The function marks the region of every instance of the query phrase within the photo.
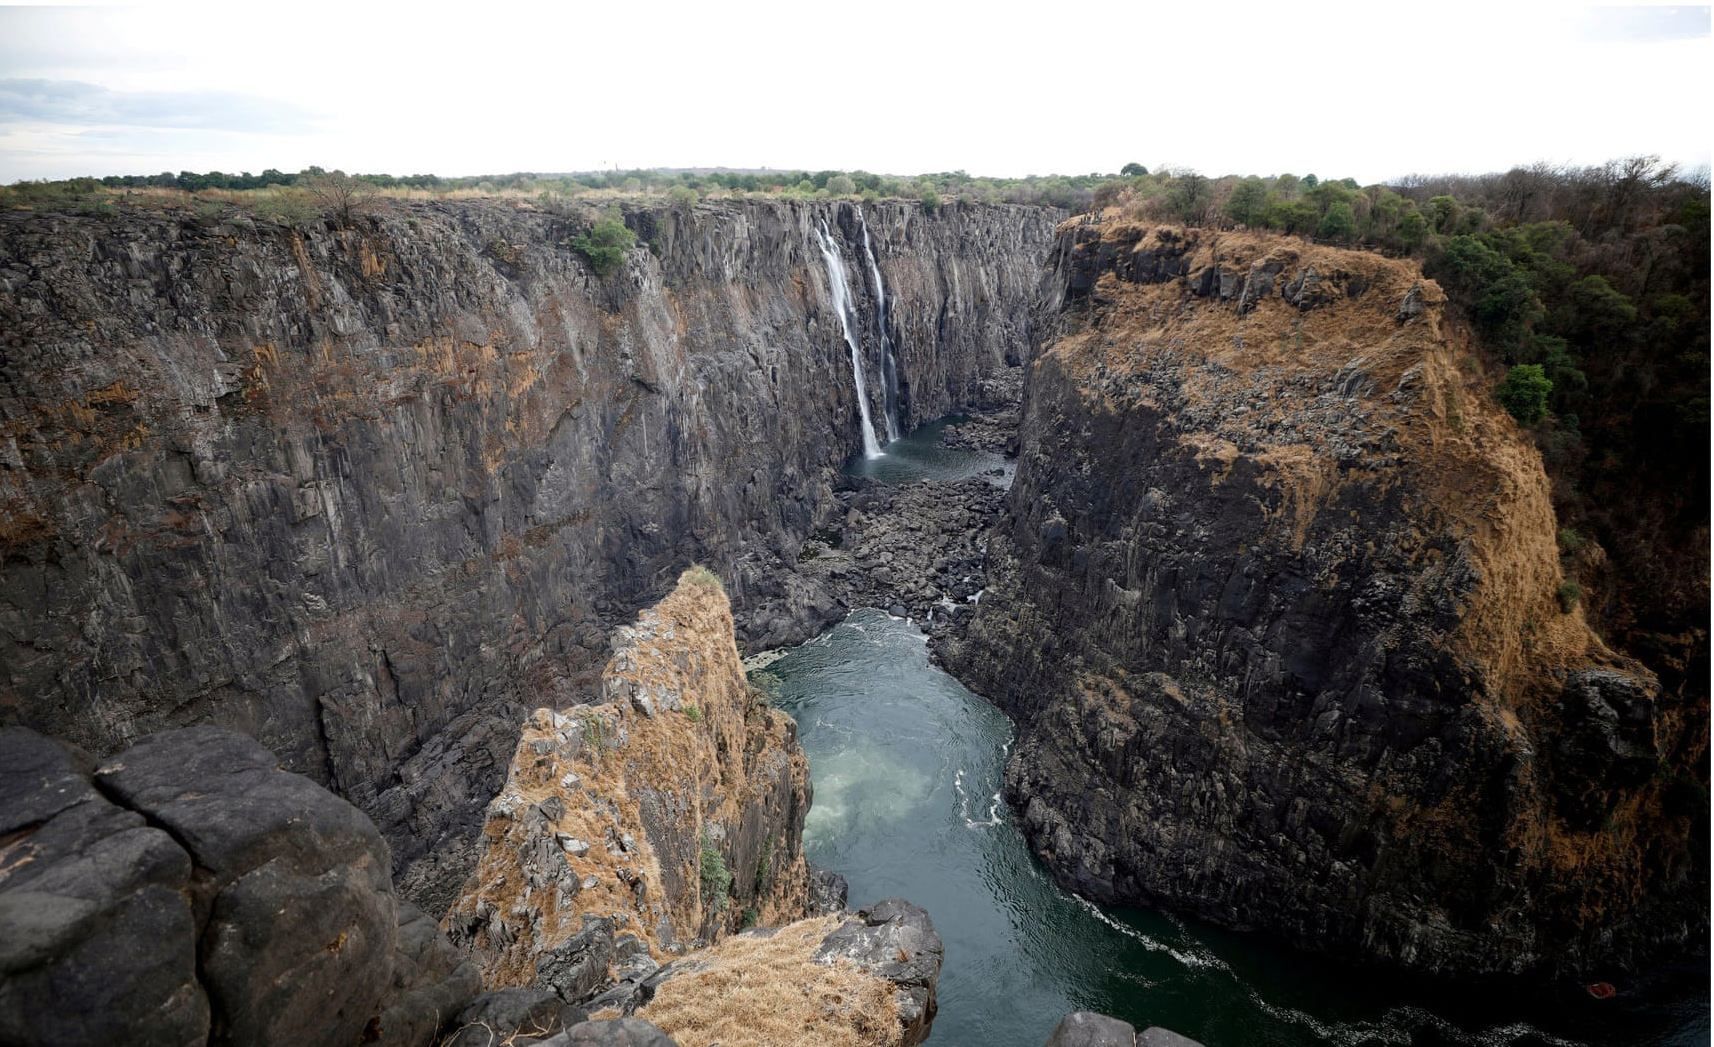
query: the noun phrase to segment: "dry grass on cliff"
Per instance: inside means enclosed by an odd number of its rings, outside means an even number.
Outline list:
[[[1434,530],[1458,537],[1463,556],[1483,582],[1466,600],[1462,621],[1447,640],[1464,658],[1484,668],[1486,692],[1508,707],[1530,704],[1543,678],[1540,665],[1572,664],[1605,654],[1577,611],[1563,613],[1555,595],[1562,579],[1547,481],[1537,450],[1491,397],[1493,378],[1466,333],[1444,311],[1445,296],[1415,263],[1253,230],[1220,232],[1136,222],[1109,213],[1098,229],[1102,241],[1121,250],[1181,253],[1191,278],[1132,284],[1107,271],[1099,277],[1097,313],[1057,341],[1043,359],[1064,368],[1091,397],[1118,397],[1192,417],[1184,441],[1218,484],[1238,453],[1253,456],[1279,494],[1282,534],[1301,549],[1346,485],[1357,481],[1380,488],[1405,484],[1404,505]],[[1274,291],[1243,312],[1236,302],[1193,295],[1190,282],[1212,266],[1240,275],[1265,262],[1281,267]],[[1385,433],[1398,464],[1377,470],[1351,469],[1328,452],[1334,440],[1367,440]],[[1299,309],[1279,295],[1284,283],[1313,266],[1333,293],[1314,308]],[[1413,287],[1425,308],[1416,321],[1400,322],[1398,308]],[[1330,411],[1322,392],[1340,387],[1347,406]],[[1147,377],[1163,373],[1175,378],[1167,394]]]
[[[728,939],[696,955],[707,967],[667,979],[652,1002],[637,1015],[658,1025],[683,1047],[795,1047],[811,1043],[823,1047],[894,1047],[901,1039],[893,985],[845,963],[823,964],[813,960],[818,945],[840,922],[835,916],[790,923],[769,937],[743,936]]]
[[[700,844],[714,827],[738,828],[748,810],[768,804],[783,774],[798,797],[808,794],[808,762],[791,742],[792,724],[784,713],[753,704],[733,636],[730,608],[716,575],[700,567],[686,571],[674,591],[640,616],[603,671],[604,684],[625,682],[660,699],[675,695],[681,704],[644,715],[628,697],[559,711],[539,709],[525,724],[498,804],[513,814],[487,816],[482,854],[463,894],[448,911],[446,927],[475,925],[471,940],[489,987],[529,985],[541,953],[578,933],[585,915],[609,916],[620,933],[635,934],[662,960],[671,944],[735,924],[738,906],[724,901],[715,919],[699,887]],[[761,896],[741,900],[763,922],[786,922],[804,913],[809,878],[802,857],[776,833],[770,839],[770,876]],[[570,896],[552,886],[559,874],[586,884]],[[586,842],[582,853],[557,853],[560,835]],[[652,824],[642,814],[646,797],[664,811]],[[537,856],[545,840],[552,860]],[[542,809],[557,800],[556,816]]]

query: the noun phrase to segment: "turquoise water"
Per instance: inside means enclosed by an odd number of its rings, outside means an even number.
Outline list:
[[[958,416],[949,416],[923,425],[897,440],[886,445],[881,458],[869,459],[858,456],[846,467],[848,473],[890,484],[900,484],[923,480],[954,481],[983,475],[1001,487],[1009,487],[1015,468],[1015,463],[995,453],[944,446],[942,436],[947,426],[959,420]]]
[[[767,667],[781,682],[780,705],[797,718],[816,790],[804,836],[810,860],[848,877],[853,905],[899,895],[927,908],[947,946],[932,1044],[938,1047],[1040,1047],[1063,1012],[1083,1008],[1116,1014],[1138,1025],[1162,1024],[1216,1047],[1322,1044],[1705,1044],[1710,1041],[1706,981],[1644,999],[1629,990],[1613,1001],[1595,1002],[1574,985],[1549,994],[1456,990],[1320,960],[1251,936],[1226,932],[1154,912],[1098,908],[1059,889],[1036,863],[997,793],[1012,729],[1004,715],[929,663],[924,635],[911,622],[864,610]]]

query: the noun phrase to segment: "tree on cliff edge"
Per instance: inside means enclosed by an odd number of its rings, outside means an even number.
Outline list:
[[[304,179],[302,183],[321,212],[340,226],[347,226],[359,215],[367,212],[373,207],[377,194],[376,187],[338,171],[314,174]]]

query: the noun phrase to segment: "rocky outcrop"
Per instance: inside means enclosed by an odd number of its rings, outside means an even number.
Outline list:
[[[941,652],[950,665],[1019,721],[1006,787],[1032,843],[1063,882],[1097,899],[1172,906],[1229,926],[1269,929],[1306,946],[1358,953],[1420,968],[1468,973],[1625,962],[1663,941],[1697,939],[1706,925],[1706,726],[1663,701],[1648,672],[1604,649],[1575,610],[1562,606],[1553,514],[1538,454],[1491,398],[1479,360],[1443,310],[1444,296],[1410,264],[1276,237],[1143,227],[1112,221],[1066,224],[1056,258],[1058,325],[1031,366],[1017,475],[1006,519],[991,537],[988,586],[964,643],[952,637]]]
[[[1080,1011],[1067,1014],[1051,1034],[1045,1047],[1203,1047],[1198,1042],[1160,1027],[1150,1027],[1139,1033],[1130,1023],[1094,1012]]]
[[[801,852],[801,832],[810,801],[808,770],[793,721],[750,688],[736,650],[728,602],[718,580],[703,568],[687,571],[671,594],[614,635],[612,657],[602,675],[602,702],[563,711],[539,710],[523,732],[505,787],[489,806],[481,856],[465,890],[444,919],[452,938],[474,950],[489,987],[530,986],[556,991],[566,1002],[581,1003],[610,982],[609,969],[635,950],[663,957],[718,938],[745,923],[779,923],[802,917],[809,907],[809,874]]]
[[[0,214],[0,648],[0,717],[110,754],[152,730],[209,722],[241,729],[372,816],[391,843],[402,890],[439,914],[465,881],[484,803],[498,791],[529,709],[593,698],[610,627],[661,594],[684,565],[700,559],[729,581],[745,639],[763,646],[804,639],[841,609],[792,572],[806,535],[824,524],[838,467],[859,445],[849,361],[814,231],[825,220],[847,258],[863,330],[876,322],[854,205],[751,201],[625,212],[642,241],[612,276],[598,277],[571,245],[590,220],[494,200],[397,205],[346,224],[297,229],[247,217],[126,209],[115,215]],[[958,204],[929,215],[913,204],[865,204],[868,230],[887,288],[907,423],[980,398],[987,372],[1024,354],[1051,220],[1046,211]],[[878,374],[879,338],[869,338],[868,366]]]
[[[281,771],[272,755],[248,738],[214,727],[199,727],[153,735],[97,767],[77,752],[21,727],[0,731],[0,1039],[9,1044],[166,1044],[431,1043],[442,1021],[477,992],[477,973],[418,911],[395,902],[386,843],[364,814],[301,776]]]
[[[936,990],[945,949],[925,910],[898,899],[887,899],[848,918],[816,917],[781,927],[751,930],[668,965],[647,979],[630,1005],[688,1047],[746,1043],[812,1043],[825,1047],[913,1047],[927,1039],[936,1011]]]

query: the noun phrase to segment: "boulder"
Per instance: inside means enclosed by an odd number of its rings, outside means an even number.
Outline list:
[[[1065,1015],[1046,1042],[1046,1047],[1135,1047],[1137,1036],[1135,1028],[1127,1022],[1098,1013],[1078,1010]]]
[[[368,817],[307,779],[279,770],[272,755],[251,739],[227,730],[203,727],[152,735],[97,768],[79,752],[24,728],[0,730],[0,1041],[9,1045],[377,1043],[394,1047],[431,1044],[441,1024],[479,990],[476,970],[422,913],[394,902],[389,849]]]
[[[400,900],[398,934],[390,1002],[365,1034],[382,1047],[402,1047],[433,1043],[448,1015],[457,1014],[482,988],[480,973],[472,959],[453,946],[432,918],[409,903]]]
[[[536,983],[539,988],[551,990],[568,1002],[579,1002],[595,992],[606,980],[613,951],[613,920],[604,917],[584,916],[578,933],[554,946],[537,960]]]
[[[531,988],[507,988],[484,993],[472,1000],[458,1015],[450,1027],[452,1031],[440,1047],[489,1047],[500,1042],[521,1045],[538,1043],[586,1021],[588,1016],[584,1010],[567,1004],[553,991]]]
[[[861,969],[894,983],[897,988],[895,995],[905,1044],[915,1044],[926,1038],[936,1012],[936,990],[944,953],[943,945],[926,911],[907,901],[895,898],[879,901],[828,934],[815,956],[822,963],[837,957],[848,959]]]
[[[1138,1047],[1203,1047],[1202,1043],[1160,1027],[1149,1027],[1137,1036]]]
[[[205,726],[154,734],[95,770],[94,781],[100,789],[172,834],[198,868],[191,896],[200,920],[200,967],[210,1000],[215,1040],[240,1044],[354,1042],[381,1007],[392,983],[397,927],[389,850],[373,823],[357,809],[303,777],[279,770],[274,756],[251,738],[220,728]]]
[[[541,1043],[541,1047],[677,1047],[676,1042],[651,1023],[637,1018],[621,1018],[612,1020],[583,1022],[559,1035]]]
[[[148,825],[140,814],[112,805],[90,784],[86,759],[25,728],[0,729],[0,1041],[9,1045],[109,1043],[177,1045],[204,1041],[210,1028],[209,1002],[196,973],[197,928],[190,902],[191,860],[166,832]]]

